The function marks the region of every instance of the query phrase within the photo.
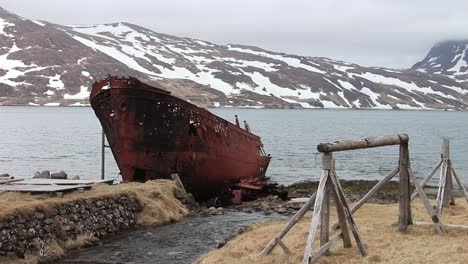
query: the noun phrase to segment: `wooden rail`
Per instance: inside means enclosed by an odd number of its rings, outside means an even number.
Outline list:
[[[341,151],[371,148],[393,145],[397,145],[406,144],[409,142],[409,138],[407,134],[396,134],[394,135],[389,135],[378,137],[372,137],[363,139],[355,140],[349,140],[337,141],[333,143],[322,143],[317,146],[317,151],[324,153]]]

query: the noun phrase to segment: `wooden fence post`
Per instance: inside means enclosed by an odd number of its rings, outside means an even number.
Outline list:
[[[408,142],[403,142],[400,146],[399,169],[399,186],[400,190],[399,197],[399,231],[406,231],[408,226],[408,225],[412,224],[411,206],[410,191],[410,178],[409,174],[408,169],[410,165],[409,154]]]

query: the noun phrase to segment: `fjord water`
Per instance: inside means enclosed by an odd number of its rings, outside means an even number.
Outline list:
[[[316,145],[322,142],[332,142],[337,140],[361,138],[396,133],[407,133],[410,137],[410,147],[411,165],[417,177],[424,177],[439,160],[442,138],[449,137],[451,145],[451,157],[458,174],[468,185],[468,132],[467,112],[366,110],[295,110],[218,108],[209,110],[232,122],[236,113],[241,120],[247,120],[253,132],[261,136],[267,153],[273,157],[267,174],[280,183],[287,184],[303,180],[318,179],[320,175],[320,155],[317,155]],[[77,175],[84,179],[98,179],[100,175],[101,127],[91,107],[0,107],[1,136],[0,141],[0,173],[7,173],[22,178],[31,177],[35,171],[48,170],[52,172],[62,170],[72,176]],[[366,150],[350,151],[335,154],[338,177],[346,179],[358,179],[379,180],[398,163],[398,147],[391,146]],[[109,149],[106,150],[106,178],[118,178],[118,169]]]

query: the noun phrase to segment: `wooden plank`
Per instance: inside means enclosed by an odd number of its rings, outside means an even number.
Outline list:
[[[303,264],[308,264],[312,251],[312,247],[315,236],[317,229],[320,216],[320,213],[323,202],[325,184],[329,176],[330,170],[322,170],[321,176],[314,205],[314,209],[310,226],[309,231],[308,237],[304,254],[303,260]]]
[[[452,195],[451,190],[453,189],[452,174],[450,168],[450,150],[449,139],[445,138],[443,140],[443,153],[442,158],[447,167],[446,174],[446,181],[443,200],[443,207],[447,206],[450,204],[455,204],[455,201]]]
[[[114,180],[77,180],[57,179],[45,179],[38,178],[34,179],[25,179],[20,182],[16,182],[15,184],[39,185],[72,185],[83,184],[85,185],[97,183],[113,183]]]
[[[286,254],[290,254],[291,252],[285,244],[284,244],[280,239],[278,243],[283,250]]]
[[[445,185],[446,187],[446,173],[448,168],[449,167],[444,164],[442,166],[440,178],[439,183],[439,187],[436,202],[436,210],[437,214],[441,214],[444,205],[445,189],[446,191]]]
[[[335,204],[337,212],[339,228],[341,229],[341,233],[343,238],[343,244],[344,248],[350,248],[352,245],[350,236],[348,226],[346,222],[346,215],[344,211],[344,207],[343,203],[338,194],[338,186],[332,184],[332,192],[334,196]]]
[[[421,188],[425,188],[424,187],[429,181],[441,166],[443,161],[442,162],[442,158],[431,171],[423,180],[421,183]],[[418,193],[415,189],[411,196],[411,200],[412,200],[416,197]]]
[[[92,186],[88,185],[28,185],[24,184],[20,185],[13,185],[10,184],[6,185],[0,185],[0,191],[7,191],[28,192],[35,192],[42,193],[51,192],[66,191],[73,190],[81,188],[89,188]]]
[[[324,153],[334,152],[339,151],[351,150],[377,147],[393,145],[398,145],[406,143],[410,140],[407,134],[397,134],[395,135],[389,135],[378,137],[374,137],[362,139],[354,140],[349,140],[337,141],[333,143],[322,143],[317,146],[318,151]]]
[[[454,169],[450,163],[451,166],[450,167],[452,171],[452,173],[455,179],[461,190],[462,190],[466,200],[468,203],[468,193],[464,186],[458,177]]]
[[[442,234],[446,233],[444,226],[442,224],[438,215],[433,209],[427,197],[422,188],[419,184],[411,169],[408,170],[408,171],[412,181],[416,189],[417,190],[427,212],[431,218],[438,233]]]
[[[297,222],[304,216],[306,212],[310,210],[313,203],[314,203],[316,196],[316,192],[314,192],[312,196],[309,199],[301,208],[290,220],[285,226],[267,245],[262,251],[259,255],[266,255],[270,253],[273,249]]]
[[[344,192],[336,175],[331,173],[330,177],[332,181],[333,185],[336,185],[338,190],[337,189],[339,199],[341,199],[343,206],[344,211],[349,223],[354,237],[362,256],[367,256],[367,252],[366,250],[357,226],[349,207],[345,197]]]
[[[9,183],[20,182],[24,180],[22,179],[11,179],[7,178],[9,179],[0,179],[0,184],[5,184]]]
[[[309,262],[313,262],[323,254],[328,251],[329,251],[329,249],[339,241],[341,237],[341,234],[338,234],[333,237],[325,244],[320,247],[314,254],[310,256]]]
[[[321,217],[320,222],[320,245],[322,246],[329,242],[329,238],[330,210],[330,188],[331,183],[329,178],[328,177],[325,187],[324,192],[324,196],[322,208],[320,216]],[[325,255],[329,255],[330,253],[327,249],[324,253]]]
[[[446,227],[461,228],[468,229],[468,226],[466,225],[449,224],[444,224],[445,228]],[[433,223],[426,222],[420,221],[414,221],[414,224],[417,225],[433,225]]]
[[[410,166],[409,155],[409,151],[408,144],[400,144],[399,172],[399,176],[400,174],[399,181],[399,231],[406,231],[408,226],[408,225],[412,223],[411,211],[410,202],[411,204],[410,195],[410,182],[409,177],[408,170]]]
[[[187,193],[186,189],[185,189],[183,184],[178,174],[176,173],[172,174],[171,175],[172,180],[176,183],[176,184],[183,192]]]

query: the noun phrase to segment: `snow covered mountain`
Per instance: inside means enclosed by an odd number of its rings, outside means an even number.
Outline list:
[[[273,52],[254,47],[238,45],[218,45],[204,41],[162,34],[131,24],[123,23],[89,26],[63,26],[40,21],[27,20],[0,8],[0,104],[78,105],[87,103],[90,84],[108,75],[130,75],[171,91],[176,95],[200,106],[298,108],[364,108],[387,109],[468,109],[468,84],[452,77],[418,69],[396,70],[364,66],[318,57],[306,57]]]
[[[418,70],[424,72],[447,75],[459,80],[466,81],[468,80],[468,39],[463,41],[447,41],[436,44],[429,52],[423,60],[415,64],[412,69]]]

